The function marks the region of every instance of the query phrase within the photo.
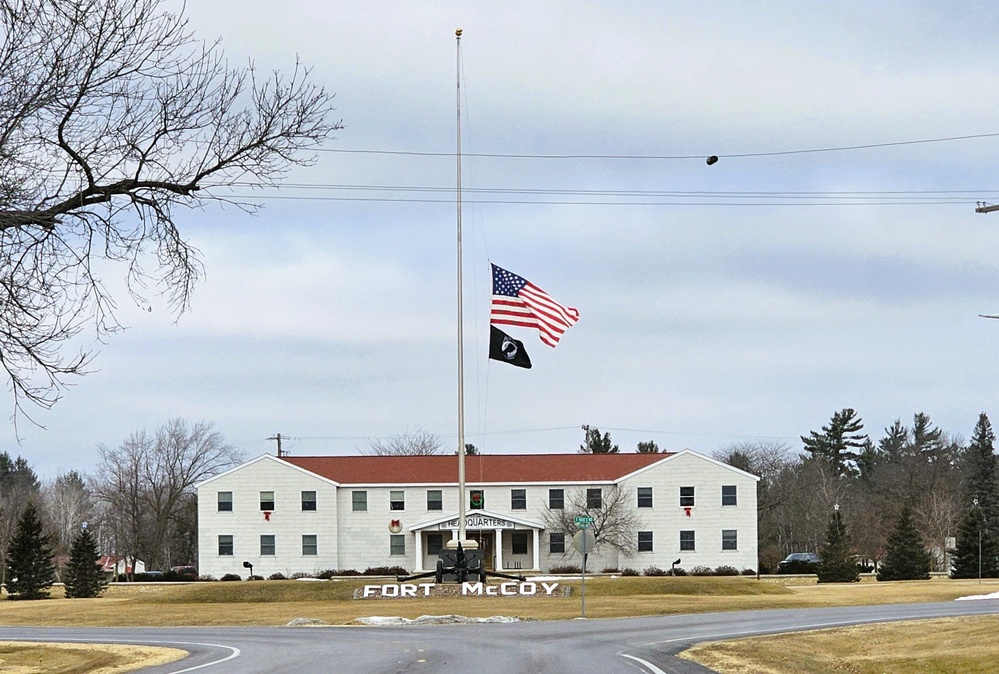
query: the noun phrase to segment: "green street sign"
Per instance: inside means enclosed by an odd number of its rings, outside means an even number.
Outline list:
[[[585,516],[581,515],[574,517],[574,521],[575,525],[581,528],[586,529],[595,521],[594,517],[590,516]]]

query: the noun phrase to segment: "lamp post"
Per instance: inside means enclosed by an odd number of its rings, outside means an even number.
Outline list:
[[[978,519],[977,523],[978,531],[978,583],[981,584],[982,576],[982,512],[980,507],[978,498],[973,498],[973,506],[978,512]]]

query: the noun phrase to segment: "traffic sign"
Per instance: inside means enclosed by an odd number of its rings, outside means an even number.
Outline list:
[[[582,529],[573,536],[573,546],[578,552],[585,555],[592,552],[595,546],[596,540],[592,531],[588,529]]]
[[[585,529],[589,527],[595,521],[594,517],[590,516],[580,515],[574,516],[574,522],[576,526]]]

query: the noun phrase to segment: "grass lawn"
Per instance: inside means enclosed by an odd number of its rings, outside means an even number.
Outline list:
[[[126,584],[111,586],[102,598],[90,599],[64,599],[59,588],[53,588],[52,599],[35,601],[0,601],[0,626],[281,626],[299,617],[343,626],[366,616],[395,616],[414,618],[424,615],[458,614],[471,617],[501,615],[542,620],[576,619],[580,612],[579,579],[560,580],[574,588],[571,597],[488,597],[379,599],[353,600],[354,589],[383,582],[369,577],[326,582],[275,581],[175,584]],[[587,618],[603,618],[776,608],[805,608],[886,603],[948,601],[963,596],[999,591],[999,580],[973,581],[938,580],[888,583],[819,584],[803,579],[772,578],[758,581],[753,578],[655,577],[601,577],[588,577],[586,584]],[[960,670],[900,669],[894,663],[874,669],[729,669],[725,672],[874,672],[986,671],[965,668]],[[892,649],[884,645],[902,638],[886,631],[880,646],[872,649],[871,658],[884,651],[931,657],[907,645]],[[957,644],[954,650],[967,652],[973,660],[999,661],[999,645],[981,647],[989,650],[984,654]],[[727,653],[728,662],[758,656],[763,646],[752,646],[750,655]],[[815,643],[802,646],[802,652],[817,656],[825,646]],[[95,671],[84,665],[79,669],[39,669],[22,671],[52,672]],[[778,640],[811,637],[815,634],[753,640],[758,644]],[[847,631],[845,637],[831,637],[829,641],[857,642]],[[19,671],[6,669],[8,654],[0,657],[0,671]],[[893,628],[904,631],[915,628],[912,623]],[[874,627],[850,628],[870,631]]]
[[[952,618],[869,625],[698,645],[679,655],[726,674],[861,674],[991,674],[996,672],[999,651],[994,638],[999,626],[999,616]]]

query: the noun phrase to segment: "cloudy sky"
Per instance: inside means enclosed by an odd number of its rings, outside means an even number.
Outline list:
[[[457,424],[455,185],[456,28],[461,27],[466,411],[466,440],[491,453],[573,452],[583,439],[581,424],[597,425],[627,452],[649,439],[668,451],[689,448],[708,453],[742,440],[779,439],[793,447],[842,407],[854,407],[875,438],[894,420],[925,411],[945,432],[969,436],[980,411],[998,415],[999,323],[977,315],[999,312],[999,214],[975,214],[976,201],[999,202],[999,52],[993,3],[871,2],[802,3],[670,2],[319,2],[304,0],[199,0],[187,3],[191,26],[205,39],[219,38],[232,62],[289,70],[298,54],[335,98],[344,125],[310,168],[290,174],[287,187],[259,192],[258,216],[214,208],[182,214],[183,232],[202,253],[206,272],[189,312],[177,319],[160,303],[149,313],[121,304],[128,330],[100,349],[93,374],[79,380],[51,411],[34,413],[43,430],[23,421],[2,431],[5,450],[26,456],[42,475],[95,468],[98,443],[115,446],[133,430],[153,429],[172,417],[210,421],[249,456],[275,450],[275,432],[298,455],[358,453],[373,440],[424,430],[455,446]],[[554,350],[526,330],[509,330],[524,342],[535,364],[530,372],[486,360],[491,261],[531,280],[582,315]]]

